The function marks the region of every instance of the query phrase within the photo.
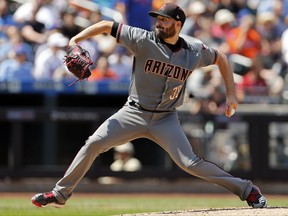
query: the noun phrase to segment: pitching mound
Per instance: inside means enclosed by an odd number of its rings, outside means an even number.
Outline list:
[[[288,207],[270,207],[262,209],[244,208],[237,208],[207,209],[196,210],[182,211],[176,211],[158,212],[154,213],[130,214],[129,216],[170,216],[174,215],[181,216],[215,216],[215,215],[220,216],[288,216]],[[128,216],[129,215],[122,215],[124,216]]]

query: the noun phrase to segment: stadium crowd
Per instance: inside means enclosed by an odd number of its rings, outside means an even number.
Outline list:
[[[46,81],[60,81],[68,79],[74,79],[63,64],[63,58],[66,53],[65,49],[70,38],[88,26],[103,19],[109,19],[149,30],[153,30],[153,21],[148,15],[148,11],[158,9],[165,2],[173,2],[185,9],[187,17],[181,33],[191,39],[197,38],[209,46],[214,47],[227,54],[233,68],[240,103],[285,103],[288,99],[288,71],[287,67],[288,59],[288,0],[165,0],[41,0],[30,0],[26,1],[16,0],[0,0],[0,82],[16,80],[27,81],[39,80]],[[95,82],[103,80],[114,80],[129,79],[132,65],[132,55],[125,47],[119,46],[109,35],[100,35],[94,38],[84,41],[79,44],[89,51],[95,64],[91,68],[93,75],[88,81]],[[216,113],[218,109],[225,101],[223,84],[216,67],[205,67],[192,73],[187,86],[187,96],[197,101],[201,109]]]

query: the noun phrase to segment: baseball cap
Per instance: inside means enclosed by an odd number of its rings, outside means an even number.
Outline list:
[[[215,13],[214,20],[217,24],[221,25],[235,21],[235,17],[233,13],[230,10],[226,9],[221,9],[219,10]]]
[[[183,27],[183,25],[186,19],[186,16],[183,10],[177,5],[173,3],[166,3],[157,11],[150,11],[149,14],[152,17],[157,17],[158,15],[175,19],[177,21],[181,21]]]
[[[188,11],[189,11],[189,13],[197,15],[198,13],[199,15],[204,13],[206,11],[206,7],[205,4],[200,1],[192,1],[194,2],[190,3]]]
[[[16,46],[14,50],[16,55],[18,55],[27,54],[25,49],[24,45],[20,44]]]
[[[58,32],[55,32],[51,34],[48,38],[47,43],[49,47],[63,47],[67,46],[69,41],[67,37],[65,37],[62,33]]]
[[[132,143],[130,142],[129,142],[125,143],[125,144],[114,147],[114,149],[116,152],[123,153],[128,153],[133,154],[134,152],[134,148]]]

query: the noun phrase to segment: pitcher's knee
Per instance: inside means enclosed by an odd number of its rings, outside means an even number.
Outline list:
[[[91,137],[90,135],[86,141],[84,146],[88,149],[94,152],[99,154],[107,151],[111,148],[109,144],[106,142],[104,141],[106,140],[97,135],[92,135]]]
[[[180,168],[187,172],[192,173],[194,169],[198,169],[196,167],[197,163],[202,159],[196,155],[194,155],[196,156],[190,159],[183,160],[183,159],[178,162],[176,162]]]

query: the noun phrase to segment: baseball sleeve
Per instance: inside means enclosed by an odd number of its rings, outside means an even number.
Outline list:
[[[133,55],[137,55],[138,51],[142,49],[144,39],[148,37],[148,31],[138,28],[123,24],[124,23],[115,23],[112,28],[111,35],[115,37],[117,42],[125,46],[129,49],[135,54]]]
[[[212,48],[209,47],[202,43],[197,43],[197,49],[198,51],[201,56],[199,64],[200,67],[203,67],[211,65],[216,63],[217,58],[218,54],[218,51],[216,49]]]

